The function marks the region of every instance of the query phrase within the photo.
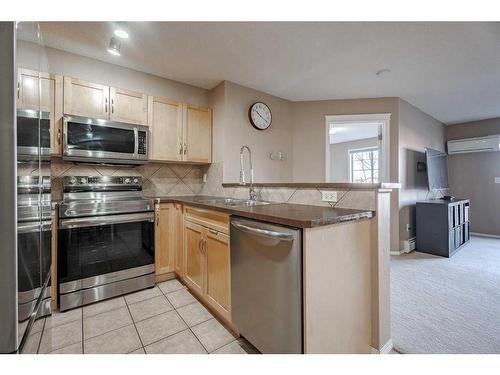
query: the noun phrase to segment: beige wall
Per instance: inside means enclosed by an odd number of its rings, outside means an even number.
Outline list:
[[[210,102],[214,109],[214,138],[214,162],[223,161],[223,174],[224,182],[238,182],[240,168],[239,149],[244,145],[251,147],[255,181],[262,182],[283,182],[292,180],[292,113],[291,108],[292,102],[226,81],[210,92]],[[269,106],[272,112],[272,124],[270,128],[263,131],[259,131],[252,127],[248,119],[248,109],[255,101],[263,101]],[[285,157],[283,161],[271,160],[269,156],[271,152],[282,151]]]
[[[378,140],[377,136],[372,138],[369,138],[352,141],[330,144],[330,180],[327,182],[344,182],[349,181],[349,150],[378,146]]]
[[[495,184],[494,179],[500,176],[500,152],[484,152],[476,153],[450,155],[448,160],[449,170],[450,193],[460,198],[471,198],[471,231],[475,232],[500,236],[500,184]],[[500,134],[500,118],[486,120],[446,126],[446,140],[458,139]]]
[[[416,163],[419,161],[425,161],[425,147],[430,147],[441,151],[445,151],[445,125],[403,100],[399,100],[400,105],[399,112],[399,181],[402,185],[399,194],[399,242],[403,241],[415,236],[416,232],[415,223],[415,201],[430,199],[427,183],[427,176],[425,172],[416,172]],[[410,231],[405,230],[408,223],[410,226]]]
[[[75,54],[51,48],[44,48],[44,54],[48,61],[44,66],[48,65],[50,72],[74,77],[92,82],[143,92],[150,95],[160,96],[165,98],[189,103],[202,106],[208,105],[208,90],[192,86],[134,70]],[[19,67],[39,70],[39,50],[34,43],[19,41],[17,57]]]
[[[399,98],[372,98],[369,99],[335,100],[303,102],[293,102],[293,181],[298,182],[310,182],[325,181],[326,169],[326,143],[325,138],[326,134],[325,115],[334,115],[391,113],[390,128],[390,182],[398,182],[398,130],[399,108]],[[399,202],[398,191],[391,193],[391,250],[399,250],[399,221],[398,208]]]

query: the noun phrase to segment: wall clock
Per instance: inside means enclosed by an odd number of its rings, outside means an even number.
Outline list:
[[[251,124],[258,130],[266,130],[271,124],[272,120],[272,116],[270,108],[264,103],[260,102],[256,102],[250,106],[249,111],[249,119]]]

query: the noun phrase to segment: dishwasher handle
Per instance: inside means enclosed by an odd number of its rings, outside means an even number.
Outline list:
[[[287,241],[294,241],[294,234],[280,232],[264,229],[257,228],[248,226],[240,223],[232,222],[231,225],[240,230],[247,233],[269,238],[282,240]]]

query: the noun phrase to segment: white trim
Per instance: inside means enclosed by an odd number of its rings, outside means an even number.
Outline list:
[[[389,339],[382,347],[380,350],[370,347],[371,351],[371,354],[388,354],[392,351],[393,347],[393,344],[392,339]]]
[[[335,122],[340,122],[347,123],[351,122],[354,124],[379,122],[381,127],[382,141],[378,143],[380,144],[379,163],[380,167],[379,176],[380,182],[390,182],[390,125],[391,113],[377,113],[373,114],[362,114],[340,115],[325,115],[325,182],[329,182],[330,178],[330,135],[329,133],[330,123]]]
[[[470,235],[473,236],[484,237],[489,238],[493,238],[500,239],[500,235],[495,235],[482,233],[474,232],[470,232]]]

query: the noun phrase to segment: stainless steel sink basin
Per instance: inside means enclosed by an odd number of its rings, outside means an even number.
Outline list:
[[[269,202],[259,201],[247,199],[225,198],[210,198],[206,199],[202,199],[198,201],[209,204],[221,205],[235,207],[248,207],[252,206],[265,205],[271,203]]]

